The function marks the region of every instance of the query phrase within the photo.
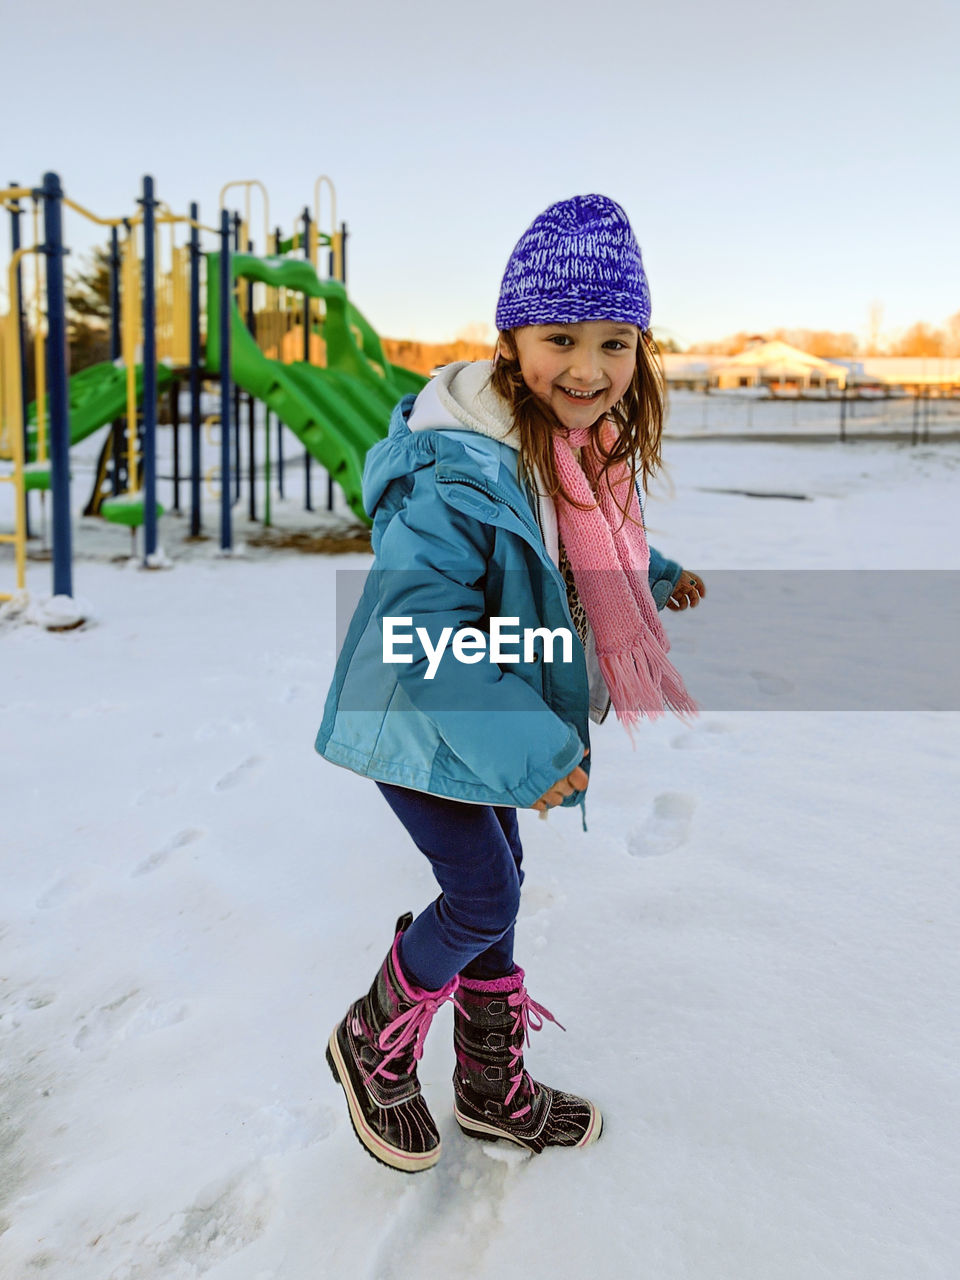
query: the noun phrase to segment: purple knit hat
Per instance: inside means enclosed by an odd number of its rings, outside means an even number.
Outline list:
[[[533,221],[513,250],[504,273],[496,313],[498,331],[536,324],[567,323],[594,320],[608,320],[638,325],[644,331],[649,325],[651,310],[649,290],[638,245],[624,210],[614,200],[599,194],[576,196],[552,205]]]

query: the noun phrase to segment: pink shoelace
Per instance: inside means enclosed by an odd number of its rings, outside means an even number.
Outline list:
[[[453,991],[441,993],[419,1001],[393,1019],[379,1034],[377,1042],[379,1048],[387,1052],[381,1063],[365,1076],[367,1082],[379,1074],[390,1080],[399,1080],[399,1073],[386,1070],[387,1064],[413,1044],[413,1057],[415,1062],[422,1058],[424,1040],[434,1017],[443,1003],[453,998]]]
[[[508,995],[508,1005],[516,1011],[516,1018],[511,1030],[511,1036],[515,1036],[518,1031],[523,1031],[515,1047],[511,1044],[509,1051],[512,1057],[509,1070],[517,1067],[523,1055],[524,1047],[530,1045],[529,1032],[543,1029],[545,1018],[565,1030],[551,1012],[530,997],[522,982],[518,990]],[[510,1077],[511,1087],[506,1096],[504,1106],[509,1105],[525,1080],[532,1093],[533,1083],[528,1072],[522,1069],[515,1075]],[[527,1104],[516,1111],[510,1113],[510,1118],[516,1121],[531,1110],[531,1103]]]

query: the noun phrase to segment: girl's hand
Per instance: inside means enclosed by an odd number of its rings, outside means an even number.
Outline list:
[[[706,594],[704,583],[699,576],[684,569],[667,603],[666,607],[674,611],[683,610],[688,607],[695,607]]]
[[[577,791],[586,791],[590,777],[579,764],[566,776],[561,778],[538,799],[531,807],[541,812],[561,804],[563,799]],[[590,753],[588,748],[583,757]]]

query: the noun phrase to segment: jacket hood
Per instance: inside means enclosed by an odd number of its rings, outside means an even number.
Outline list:
[[[416,396],[406,395],[395,408],[387,437],[368,451],[363,478],[363,504],[371,519],[386,497],[391,484],[426,466],[454,462],[469,453],[473,466],[495,484],[499,482],[502,468],[508,470],[515,484],[519,440],[508,405],[489,385],[491,361],[459,362],[444,367]],[[493,448],[486,442],[471,446],[467,432],[485,436],[501,448]]]
[[[437,429],[468,429],[490,437],[518,451],[520,442],[509,405],[490,385],[492,361],[471,362],[455,362],[443,367],[418,395],[408,422],[410,431]]]
[[[395,409],[387,438],[368,452],[363,479],[363,502],[371,519],[393,482],[418,469],[469,451],[477,468],[495,483],[502,467],[509,466],[515,482],[520,439],[508,404],[490,385],[491,361],[454,362],[446,366],[415,396],[406,396]],[[534,476],[538,520],[549,557],[558,564],[559,550],[556,508]],[[468,431],[485,436],[506,448],[493,451],[487,446],[470,447],[461,433]],[[445,439],[445,432],[458,431],[457,439]]]
[[[490,386],[492,361],[454,362],[441,369],[419,394],[408,422],[410,431],[431,429],[468,429],[487,436],[519,453],[520,439],[509,404]],[[545,492],[538,475],[534,474],[531,479],[536,498],[537,516],[548,553],[555,565],[559,558],[557,516],[554,502]]]

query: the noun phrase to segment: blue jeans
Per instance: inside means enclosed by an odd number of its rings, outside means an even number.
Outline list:
[[[513,973],[514,928],[524,875],[516,809],[505,807],[468,804],[380,782],[376,784],[420,851],[428,858],[443,893],[403,933],[399,950],[403,969],[412,983],[429,990],[437,990],[459,972],[476,979],[491,979]]]

